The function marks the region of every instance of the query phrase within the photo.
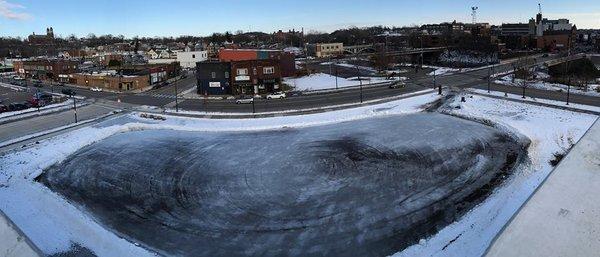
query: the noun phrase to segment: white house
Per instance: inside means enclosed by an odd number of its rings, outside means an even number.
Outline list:
[[[206,61],[208,58],[208,52],[206,51],[191,51],[189,52],[177,52],[177,60],[182,68],[195,68],[196,66],[196,62]]]

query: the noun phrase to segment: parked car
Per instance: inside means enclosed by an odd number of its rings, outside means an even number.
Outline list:
[[[9,111],[8,107],[5,105],[0,105],[0,113],[7,112]]]
[[[96,92],[101,92],[104,90],[101,88],[97,87],[93,87],[89,90]]]
[[[43,101],[47,103],[52,102],[53,100],[53,96],[49,94],[41,92],[38,92],[34,94],[32,98],[36,100]]]
[[[43,85],[41,81],[34,81],[33,84],[33,86],[39,88],[43,87]]]
[[[302,91],[292,91],[287,94],[287,95],[292,97],[301,96],[303,95]]]
[[[273,93],[266,96],[266,97],[268,100],[275,99],[282,99],[286,98],[286,93],[282,92],[276,92],[278,93]]]
[[[28,105],[24,103],[12,103],[8,105],[8,110],[11,111],[18,111],[23,110],[28,108]]]
[[[241,98],[236,100],[236,104],[252,104],[254,102],[254,98]]]
[[[391,84],[390,84],[389,88],[391,89],[404,88],[405,86],[405,82],[401,81],[397,81],[399,82],[395,82]]]
[[[66,88],[65,88],[61,90],[61,93],[67,95],[71,96],[75,95],[75,93],[72,89]]]

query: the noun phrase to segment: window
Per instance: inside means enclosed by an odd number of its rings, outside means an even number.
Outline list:
[[[193,60],[194,59],[196,58],[194,53],[192,56]]]
[[[214,80],[216,77],[216,72],[211,72],[211,76]]]
[[[229,72],[225,72],[224,74],[225,78],[229,78]]]
[[[248,75],[248,69],[244,68],[239,68],[241,69],[237,69],[237,75]]]
[[[263,70],[263,74],[274,74],[275,70],[274,71],[274,67],[270,66],[272,67],[264,67]]]

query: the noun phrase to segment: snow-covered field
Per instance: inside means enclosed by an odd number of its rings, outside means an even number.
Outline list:
[[[285,83],[295,88],[295,90],[300,91],[320,90],[329,89],[336,89],[336,77],[328,74],[322,73],[316,73],[307,76],[296,78],[288,77],[290,78],[284,78],[284,83]],[[337,77],[337,82],[338,88],[357,86],[359,86],[360,82],[357,77],[347,78]],[[388,80],[384,77],[361,77],[363,85],[375,83],[386,82],[395,81],[393,80]]]
[[[568,148],[570,141],[577,142],[598,117],[593,115],[512,102],[475,95],[464,103],[458,101],[448,104],[447,112],[459,116],[490,121],[500,128],[510,132],[528,137],[531,141],[529,148],[529,163],[523,166],[512,176],[505,181],[503,185],[496,189],[492,195],[477,207],[473,209],[458,221],[448,226],[435,235],[394,255],[395,257],[408,256],[481,256],[496,235],[518,209],[549,174],[553,168],[549,162],[553,157],[553,153],[563,151]],[[556,105],[562,104],[557,101]]]
[[[550,76],[544,73],[537,73],[539,80],[528,80],[526,85],[530,88],[540,89],[545,90],[558,91],[567,92],[568,86],[564,84],[555,83],[551,83],[542,81]],[[587,92],[581,88],[572,86],[570,89],[570,93],[577,94],[595,96],[600,96],[600,84],[589,84]],[[514,83],[513,80],[514,74],[508,74],[510,75],[503,76],[495,81],[495,83],[509,86],[518,87],[522,87],[524,80],[522,79],[514,79]]]
[[[323,125],[366,118],[390,115],[398,115],[423,111],[424,105],[440,98],[433,93],[380,104],[336,111],[298,116],[277,117],[256,119],[198,119],[167,116],[165,121],[148,120],[132,114],[80,129],[46,140],[23,150],[6,154],[0,157],[0,209],[18,225],[44,253],[51,254],[65,251],[74,243],[89,249],[99,256],[155,256],[155,254],[131,243],[109,231],[75,206],[34,180],[43,170],[58,162],[65,160],[68,156],[85,146],[99,141],[117,133],[146,129],[168,129],[186,131],[250,131],[291,128]],[[570,140],[577,141],[598,117],[591,115],[474,95],[466,103],[454,102],[448,104],[447,112],[458,116],[488,120],[511,133],[528,137],[532,142],[529,149],[530,162],[512,176],[487,199],[460,219],[433,236],[395,255],[400,256],[480,256],[496,234],[552,169],[549,163],[552,154],[568,146]]]

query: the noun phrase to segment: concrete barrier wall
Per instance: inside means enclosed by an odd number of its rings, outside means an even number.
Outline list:
[[[40,252],[22,232],[17,228],[15,224],[11,221],[0,211],[0,256],[5,257],[37,257],[41,256]]]

